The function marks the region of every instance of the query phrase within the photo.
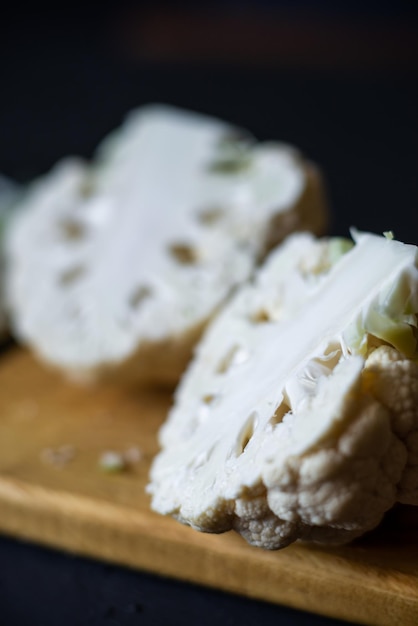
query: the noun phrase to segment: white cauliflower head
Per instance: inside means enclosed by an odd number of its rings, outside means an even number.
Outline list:
[[[350,249],[340,240],[316,240],[308,235],[294,235],[269,257],[253,284],[242,288],[209,328],[177,392],[175,404],[159,435],[162,448],[151,469],[149,490],[155,511],[171,515],[201,531],[220,532],[234,528],[252,544],[269,549],[282,548],[298,538],[328,543],[346,542],[376,526],[396,501],[418,504],[418,376],[416,331],[418,306],[417,247],[369,234],[355,233],[355,245]]]
[[[112,370],[139,379],[177,379],[202,328],[235,286],[247,279],[265,250],[293,230],[304,228],[321,231],[327,219],[320,175],[293,149],[277,143],[256,144],[248,135],[221,121],[155,104],[131,113],[122,128],[104,141],[91,165],[77,159],[66,159],[31,187],[10,233],[7,252],[9,269],[8,294],[15,335],[45,359],[75,377],[95,377]]]

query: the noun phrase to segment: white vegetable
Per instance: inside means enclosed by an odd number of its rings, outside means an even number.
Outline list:
[[[121,130],[111,135],[100,147],[92,166],[76,159],[66,159],[33,186],[12,229],[8,247],[10,274],[8,289],[15,333],[45,360],[60,367],[75,378],[92,377],[114,370],[123,377],[131,375],[137,379],[176,379],[190,356],[191,349],[206,322],[235,286],[248,278],[264,251],[295,229],[322,231],[326,218],[320,175],[293,149],[277,143],[257,144],[240,131],[220,121],[162,106],[149,106],[130,114]]]
[[[355,233],[355,245],[347,253],[347,244],[340,240],[315,240],[311,235],[294,235],[269,257],[253,284],[242,288],[208,329],[176,393],[175,404],[160,434],[161,451],[153,463],[149,487],[153,509],[202,531],[221,532],[234,528],[252,544],[269,549],[281,548],[299,538],[328,543],[346,542],[376,526],[386,511],[398,501],[418,505],[418,366],[417,362],[418,258],[416,247],[369,234]]]

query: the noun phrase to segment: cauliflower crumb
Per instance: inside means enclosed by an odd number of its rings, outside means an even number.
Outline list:
[[[48,447],[41,450],[40,454],[40,458],[43,463],[53,466],[60,469],[65,466],[75,458],[76,454],[76,450],[74,446],[69,444],[65,444],[55,448]]]
[[[142,460],[143,454],[139,447],[135,446],[131,446],[122,452],[111,450],[106,451],[102,453],[99,459],[99,465],[102,470],[111,473],[116,473],[124,471],[135,465]]]
[[[110,473],[118,473],[125,470],[127,466],[124,458],[122,454],[118,452],[112,451],[106,451],[101,454],[99,461],[99,467],[104,471]]]

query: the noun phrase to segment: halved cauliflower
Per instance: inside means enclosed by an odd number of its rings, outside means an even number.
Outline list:
[[[95,378],[109,373],[138,381],[175,381],[189,359],[191,351],[205,324],[236,286],[246,280],[267,250],[293,230],[307,229],[321,234],[327,222],[321,175],[292,148],[276,143],[257,144],[246,133],[215,119],[154,104],[131,113],[122,128],[104,141],[91,165],[77,159],[66,159],[32,186],[11,229],[8,246],[8,292],[14,331],[19,340],[33,348],[42,359],[60,368],[74,378]]]
[[[252,284],[243,287],[210,326],[177,391],[174,407],[160,433],[161,451],[152,465],[149,488],[154,511],[172,516],[201,531],[220,532],[235,529],[251,544],[269,549],[281,548],[298,539],[329,543],[346,542],[375,527],[396,502],[418,505],[418,366],[417,362],[418,256],[416,247],[370,234],[354,233],[355,245],[341,239],[318,240],[307,234],[293,235],[270,256]]]

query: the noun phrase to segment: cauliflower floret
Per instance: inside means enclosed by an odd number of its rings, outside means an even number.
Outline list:
[[[412,360],[405,358],[401,353],[390,346],[385,345],[374,350],[366,361],[364,377],[366,389],[383,405],[390,411],[392,430],[405,446],[408,454],[407,463],[398,487],[398,500],[405,504],[418,505],[418,364]]]
[[[332,412],[346,427],[301,456],[289,456],[281,466],[267,457],[267,466],[263,473],[263,481],[266,488],[264,507],[258,506],[257,514],[248,506],[251,516],[242,514],[242,507],[236,509],[237,518],[234,522],[234,528],[243,534],[249,542],[259,545],[259,536],[265,537],[269,534],[268,547],[281,547],[297,538],[336,544],[343,543],[360,535],[379,524],[384,514],[397,499],[397,490],[407,462],[407,451],[405,446],[392,431],[391,414],[384,406],[369,396],[363,394],[362,385],[363,369],[358,373],[349,392],[338,384],[348,376],[348,362],[343,373],[338,371],[340,382],[334,374],[328,378],[329,391],[340,401],[340,405],[331,405],[329,396],[324,407],[324,396],[317,395],[301,419],[309,419],[310,413],[316,410],[324,412],[323,420],[328,420],[327,411]]]

